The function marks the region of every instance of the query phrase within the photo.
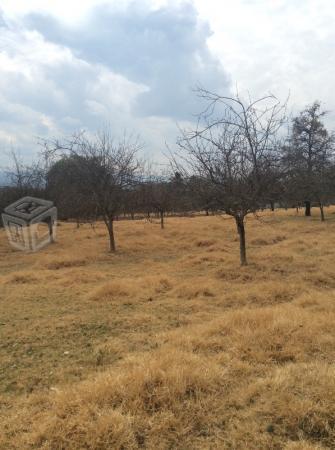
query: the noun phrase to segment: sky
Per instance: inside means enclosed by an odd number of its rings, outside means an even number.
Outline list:
[[[289,107],[296,113],[318,98],[329,113],[327,125],[331,128],[335,118],[335,26],[335,0],[195,0],[191,1],[167,0],[80,0],[0,0],[0,166],[6,164],[9,150],[14,147],[27,162],[39,151],[38,138],[62,138],[82,129],[92,133],[108,126],[117,139],[125,132],[140,136],[146,156],[157,161],[166,149],[166,143],[172,147],[178,134],[178,127],[191,126],[203,106],[194,90],[200,85],[211,91],[223,94],[238,92],[242,95],[248,93],[255,98],[271,93],[284,101],[290,94]]]

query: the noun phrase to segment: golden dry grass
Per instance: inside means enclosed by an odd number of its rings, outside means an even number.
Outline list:
[[[58,230],[58,242],[37,253],[25,254],[9,249],[4,232],[0,232],[0,445],[1,449],[164,449],[256,449],[316,450],[335,448],[335,250],[332,244],[335,227],[334,216],[330,208],[326,223],[296,215],[294,210],[262,213],[259,220],[251,216],[246,223],[250,266],[239,268],[238,243],[233,221],[226,217],[169,218],[163,231],[158,225],[144,221],[125,221],[116,223],[118,254],[108,254],[106,233],[103,224],[98,224],[95,233],[88,225],[76,230],[74,224],[61,224]]]

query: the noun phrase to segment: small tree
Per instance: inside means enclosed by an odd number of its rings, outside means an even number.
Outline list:
[[[241,265],[247,265],[245,229],[245,217],[260,208],[267,200],[267,193],[271,191],[272,175],[277,165],[278,160],[276,135],[284,120],[284,111],[285,105],[281,105],[275,97],[271,95],[252,102],[242,100],[239,96],[233,97],[222,96],[199,88],[198,93],[207,103],[207,109],[199,115],[198,124],[196,130],[183,130],[182,134],[177,143],[179,147],[179,161],[183,161],[182,166],[188,172],[201,178],[211,184],[216,202],[225,213],[234,217],[236,224],[240,242],[240,257]]]
[[[110,251],[115,253],[116,247],[114,233],[114,221],[124,208],[124,200],[125,192],[135,183],[140,171],[141,165],[137,158],[137,154],[140,147],[138,140],[131,137],[125,137],[117,143],[113,140],[109,131],[105,130],[90,138],[84,133],[80,133],[63,142],[55,141],[46,143],[46,148],[51,149],[55,152],[60,152],[64,155],[69,155],[76,168],[76,179],[78,183],[78,188],[80,193],[94,203],[97,213],[103,220],[108,230]]]
[[[141,184],[138,184],[125,191],[124,200],[124,215],[129,214],[130,214],[131,219],[134,220],[135,218],[135,214],[138,213],[143,213],[143,204],[142,199]]]
[[[328,132],[321,119],[327,114],[321,110],[321,106],[319,102],[314,102],[313,104],[302,111],[298,116],[293,119],[291,132],[287,143],[283,148],[283,163],[286,168],[286,172],[289,185],[297,198],[305,203],[305,216],[311,216],[311,205],[314,200],[320,207],[321,220],[324,220],[324,214],[323,210],[324,204],[329,198],[332,183],[329,168],[334,159],[334,135]]]
[[[26,195],[41,195],[45,190],[44,161],[33,161],[30,165],[23,162],[19,154],[15,150],[11,150],[9,157],[11,164],[9,168],[7,168],[6,173],[9,185],[16,193],[17,199]]]
[[[172,209],[174,201],[174,195],[173,188],[171,182],[167,180],[163,177],[157,176],[151,176],[150,179],[145,181],[142,186],[142,191],[144,206],[145,204],[148,211],[155,211],[159,215],[160,219],[160,225],[161,229],[164,229],[164,215]]]
[[[24,163],[16,151],[12,150],[9,155],[11,163],[11,166],[6,171],[8,183],[9,185],[5,188],[1,189],[0,202],[1,209],[25,196],[46,197],[46,179],[45,177],[47,164],[47,160],[36,160],[29,164]],[[48,226],[51,239],[53,240],[53,231],[52,222],[45,220]]]

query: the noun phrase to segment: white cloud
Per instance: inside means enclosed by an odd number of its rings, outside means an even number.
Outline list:
[[[335,94],[332,87],[335,70],[335,55],[333,50],[335,39],[335,10],[333,0],[239,0],[228,2],[195,0],[200,13],[210,22],[213,33],[208,42],[211,51],[216,54],[231,75],[233,82],[242,90],[248,90],[255,96],[263,95],[265,91],[271,91],[283,99],[291,92],[291,104],[297,110],[318,98],[324,103],[326,108],[335,109]]]
[[[1,29],[0,48],[0,139],[2,150],[0,150],[0,164],[4,164],[10,145],[19,148],[22,152],[23,157],[36,153],[38,137],[58,136],[83,128],[96,128],[103,123],[112,122],[120,128],[125,126],[129,119],[131,108],[137,96],[148,89],[143,85],[135,83],[99,64],[89,63],[75,56],[71,50],[63,46],[48,42],[36,31],[28,31],[23,28],[10,27]]]

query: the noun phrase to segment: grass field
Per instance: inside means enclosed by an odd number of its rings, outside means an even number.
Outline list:
[[[99,223],[95,232],[87,224],[76,230],[74,224],[62,223],[58,230],[58,241],[37,253],[28,254],[10,250],[4,232],[0,232],[0,448],[5,449],[160,449],[283,449],[292,450],[335,449],[335,216],[328,208],[326,223],[321,223],[318,216],[306,218],[292,210],[261,214],[247,220],[248,267],[239,268],[239,244],[233,220],[223,216],[167,219],[165,231],[158,224],[145,221],[124,221],[116,223],[117,254],[109,254],[105,227]]]

